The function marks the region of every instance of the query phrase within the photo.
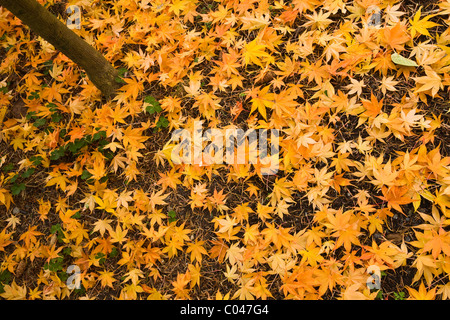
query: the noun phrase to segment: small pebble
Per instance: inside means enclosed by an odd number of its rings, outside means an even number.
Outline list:
[[[382,238],[382,235],[378,232],[377,232],[373,234],[374,239],[376,239],[377,240]]]

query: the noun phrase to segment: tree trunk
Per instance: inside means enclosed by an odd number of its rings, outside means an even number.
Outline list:
[[[118,84],[115,80],[117,76],[117,72],[113,66],[104,58],[104,56],[86,42],[71,30],[55,16],[35,0],[0,0],[0,5],[9,10],[34,32],[53,45],[59,51],[64,54],[79,66],[84,69],[92,83],[99,89],[106,98],[112,98],[115,94]]]

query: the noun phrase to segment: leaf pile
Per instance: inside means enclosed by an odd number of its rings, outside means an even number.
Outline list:
[[[450,2],[446,0],[420,7],[409,1],[354,0],[237,1],[157,0],[41,0],[43,4],[63,21],[67,5],[78,5],[82,11],[82,28],[74,31],[103,54],[119,71],[122,86],[115,99],[106,103],[83,71],[4,9],[0,9],[0,133],[0,297],[7,299],[117,298],[122,299],[366,299],[447,299],[450,295],[450,159],[449,155]],[[279,171],[273,176],[262,175],[262,164],[174,164],[169,157],[175,145],[169,138],[175,129],[192,129],[200,119],[204,128],[278,129],[280,133]],[[73,290],[68,287],[70,264],[80,267],[81,288]],[[373,265],[381,270],[381,290],[371,290],[367,284]],[[382,18],[380,24],[372,24],[370,6],[378,6]]]

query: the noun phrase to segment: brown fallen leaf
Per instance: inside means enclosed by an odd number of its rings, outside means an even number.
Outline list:
[[[386,235],[386,239],[394,243],[394,244],[398,244],[402,242],[403,238],[403,234],[397,233],[391,233]]]
[[[15,272],[15,276],[18,278],[20,278],[23,274],[26,269],[27,264],[25,259],[22,259],[18,264]]]

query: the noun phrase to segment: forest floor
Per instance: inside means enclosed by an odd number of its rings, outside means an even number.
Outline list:
[[[121,87],[115,99],[106,101],[80,68],[38,36],[5,9],[0,9],[0,296],[5,299],[431,299],[450,298],[450,117],[450,1],[312,0],[275,1],[119,0],[40,0],[61,21],[71,20],[66,10],[72,4],[81,9],[81,28],[72,30],[96,48],[119,70]],[[202,129],[265,129],[279,132],[279,153],[268,152],[277,169],[268,175],[264,164],[209,163],[175,163],[173,156],[178,144],[171,138],[177,128],[194,135],[194,127],[202,120]],[[256,149],[250,144],[246,149],[246,158]],[[276,138],[269,134],[269,146]]]

